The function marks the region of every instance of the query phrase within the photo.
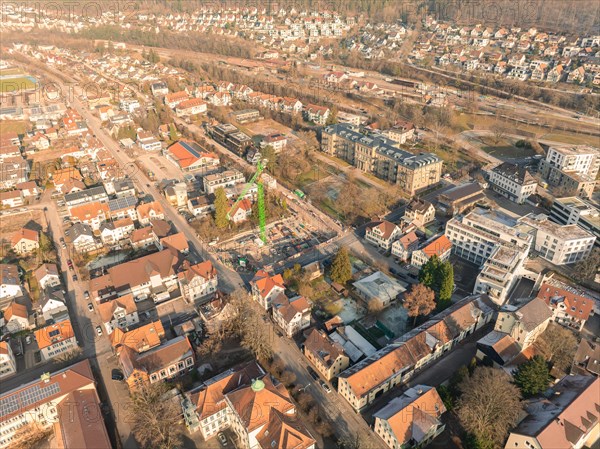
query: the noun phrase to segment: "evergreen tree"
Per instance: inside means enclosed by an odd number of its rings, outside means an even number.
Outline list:
[[[227,216],[228,212],[228,202],[226,194],[224,188],[220,187],[215,190],[215,223],[218,228],[223,229],[228,226],[228,220]]]
[[[452,264],[449,262],[445,262],[440,265],[438,270],[439,284],[439,290],[438,297],[439,301],[443,304],[449,304],[452,296],[454,285],[454,273]]]
[[[544,358],[538,355],[536,355],[530,360],[519,366],[514,376],[514,381],[521,391],[524,397],[530,397],[544,391],[548,386],[550,379],[548,364]]]
[[[338,251],[336,255],[333,260],[330,273],[330,276],[333,281],[343,285],[350,280],[352,276],[352,272],[351,263],[348,251],[345,247],[341,247]]]
[[[437,255],[433,255],[421,268],[419,274],[419,282],[427,287],[431,288],[435,291],[435,287],[438,269],[440,264],[440,261]]]

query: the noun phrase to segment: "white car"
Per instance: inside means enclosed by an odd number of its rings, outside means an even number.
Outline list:
[[[102,329],[100,326],[97,326],[96,329],[97,334],[100,336],[103,334]]]
[[[92,303],[88,303],[87,308],[88,306],[88,311],[91,312],[95,311],[94,310],[93,305]]]

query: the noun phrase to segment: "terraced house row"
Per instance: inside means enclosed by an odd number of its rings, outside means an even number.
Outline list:
[[[463,299],[359,363],[339,374],[338,393],[346,399],[354,409],[358,411],[364,408],[396,385],[404,384],[414,375],[457,345],[457,344],[490,321],[494,312],[493,306],[486,295],[474,295]]]

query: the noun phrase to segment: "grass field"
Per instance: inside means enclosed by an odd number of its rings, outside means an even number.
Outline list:
[[[27,77],[21,77],[5,79],[0,80],[0,92],[5,93],[16,92],[33,89],[36,87],[36,84]]]
[[[23,72],[21,69],[17,68],[8,68],[6,69],[0,69],[0,76],[14,75],[19,74],[23,74]]]
[[[498,142],[494,142],[494,139],[490,137],[481,137],[480,140],[482,144],[481,146],[482,150],[496,157],[513,158],[520,158],[532,156],[536,154],[533,149],[521,148],[514,146],[510,139],[499,139]]]

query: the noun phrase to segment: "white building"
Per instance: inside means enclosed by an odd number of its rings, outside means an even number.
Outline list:
[[[272,302],[272,312],[274,320],[284,331],[289,338],[293,337],[301,331],[311,326],[311,305],[304,297],[300,296],[289,298],[284,294],[279,294]]]
[[[246,181],[243,173],[237,170],[225,170],[225,171],[207,175],[203,177],[203,186],[205,193],[209,194],[214,193],[217,188],[222,187],[224,188],[231,187],[237,184],[244,183]]]
[[[559,225],[548,220],[548,216],[541,214],[535,216],[530,214],[520,219],[520,221],[533,227],[535,231],[534,249],[543,258],[557,265],[562,265],[575,263],[585,258],[589,255],[593,248],[596,237],[576,225]]]
[[[598,208],[590,203],[577,197],[568,197],[564,198],[556,198],[553,203],[548,219],[561,225],[568,225],[575,224],[587,231],[596,237],[595,245],[600,245],[600,212]]]
[[[0,341],[0,379],[10,376],[16,373],[17,369],[15,358],[9,343],[5,341]]]
[[[70,320],[66,320],[35,330],[34,334],[43,360],[48,361],[65,353],[75,350],[78,346],[77,342]]]
[[[406,285],[380,271],[378,271],[353,283],[357,293],[368,305],[373,301],[379,301],[383,307],[387,307],[406,291]]]
[[[505,162],[492,169],[489,173],[489,183],[492,189],[509,199],[519,204],[523,204],[529,196],[535,194],[537,187],[537,182],[529,172],[528,170],[515,164]]]
[[[97,305],[97,309],[101,319],[104,324],[106,331],[109,335],[117,328],[124,330],[136,325],[139,321],[137,305],[132,294],[128,294],[120,297]]]
[[[393,242],[399,238],[401,231],[399,227],[393,223],[385,220],[368,225],[366,229],[365,238],[367,241],[373,245],[386,250],[390,250]]]
[[[516,305],[505,305],[498,313],[495,325],[494,330],[500,332],[510,335],[521,348],[525,349],[535,342],[536,339],[543,333],[552,317],[553,313],[547,304],[540,298],[535,298],[527,302]]]
[[[178,280],[181,292],[183,296],[187,301],[192,302],[204,297],[216,293],[218,284],[218,278],[216,270],[210,261],[205,261],[191,266],[185,270],[178,273]]]
[[[11,298],[23,295],[17,265],[7,264],[0,264],[0,299]]]

